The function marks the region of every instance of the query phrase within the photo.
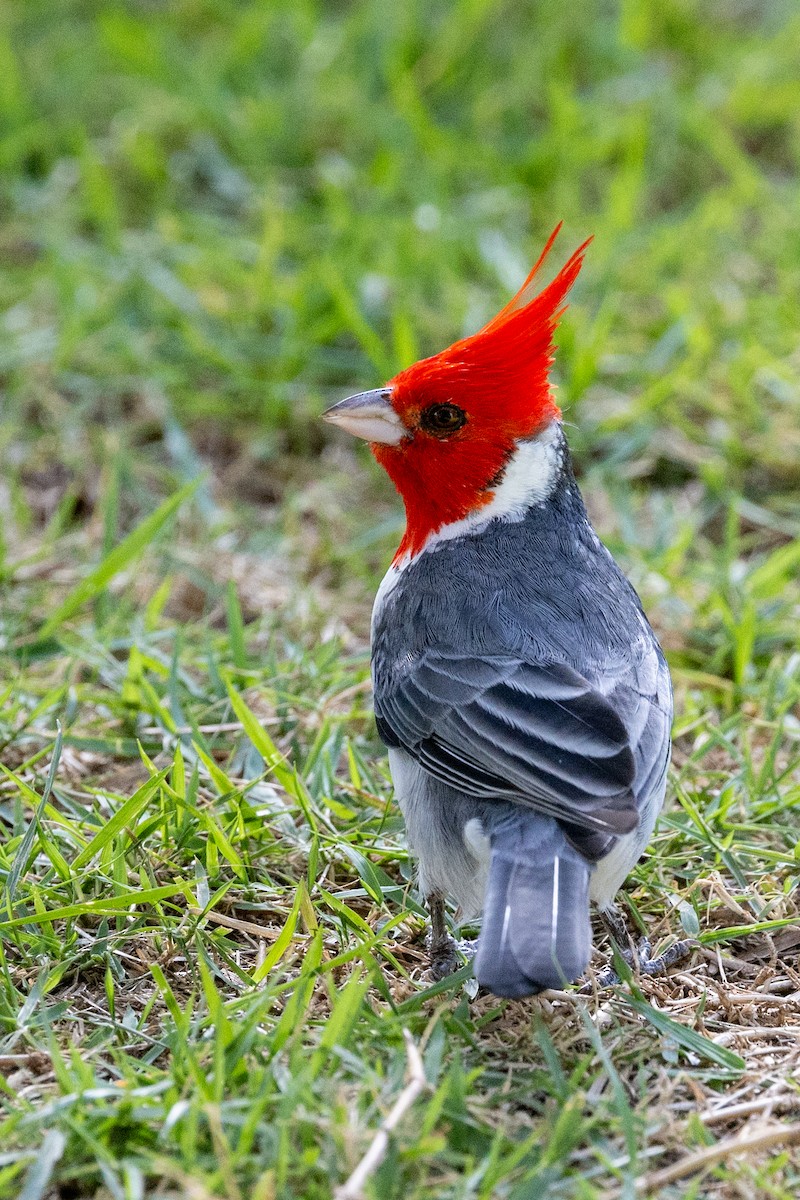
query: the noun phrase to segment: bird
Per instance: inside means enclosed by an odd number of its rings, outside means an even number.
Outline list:
[[[371,629],[371,666],[377,731],[388,749],[391,776],[431,919],[431,956],[435,977],[453,971],[458,961],[446,927],[445,900],[455,900],[460,923],[482,920],[473,966],[479,985],[499,997],[520,998],[572,983],[585,973],[592,953],[591,901],[615,931],[620,919],[613,898],[649,842],[664,799],[671,745],[673,698],[669,668],[636,592],[590,523],[576,479],[550,374],[556,329],[592,238],[578,248],[547,285],[538,290],[539,275],[561,228],[558,224],[517,295],[478,332],[400,371],[383,386],[347,397],[323,413],[326,420],[365,441],[398,490],[406,510],[406,531],[375,598]]]

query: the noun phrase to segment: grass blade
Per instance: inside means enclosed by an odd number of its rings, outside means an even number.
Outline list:
[[[49,800],[61,755],[63,742],[63,733],[59,722],[50,766],[41,798],[35,809],[17,852],[6,885],[6,902],[9,913],[23,872],[30,854],[42,814]],[[8,778],[19,784],[20,782],[15,775],[0,763],[0,768]],[[25,792],[29,790],[25,784]]]
[[[693,1029],[674,1020],[648,1003],[642,996],[626,996],[627,1002],[634,1011],[660,1032],[687,1050],[717,1065],[736,1072],[743,1072],[746,1064],[741,1057],[725,1047],[719,1046]]]
[[[187,499],[192,496],[202,481],[198,478],[189,482],[167,499],[116,546],[67,596],[39,630],[37,640],[41,642],[49,638],[86,603],[97,596],[117,574],[126,568],[140,555]]]

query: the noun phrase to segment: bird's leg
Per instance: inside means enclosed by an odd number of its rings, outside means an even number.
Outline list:
[[[628,927],[620,910],[615,905],[606,909],[601,910],[599,915],[606,931],[616,943],[625,961],[631,966],[635,966],[636,951]]]
[[[664,974],[677,963],[688,957],[695,945],[691,939],[680,940],[674,943],[655,959],[651,958],[651,947],[649,939],[644,936],[634,943],[627,925],[619,909],[615,906],[601,911],[599,915],[607,931],[618,947],[623,958],[635,974],[654,976]],[[607,987],[620,983],[619,975],[610,965],[597,974],[597,987]],[[583,990],[591,990],[591,986],[587,984]]]
[[[439,980],[454,972],[459,965],[454,942],[447,932],[444,900],[440,893],[434,892],[426,897],[431,920],[431,931],[429,945],[431,972],[435,979]]]
[[[626,923],[619,909],[615,906],[600,910],[599,916],[604,926],[626,963],[635,971],[638,966],[639,959]],[[603,989],[620,983],[620,977],[610,964],[598,972],[594,982],[590,979],[579,989],[583,993],[592,993],[596,987]]]

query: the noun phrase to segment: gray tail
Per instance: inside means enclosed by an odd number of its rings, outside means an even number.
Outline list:
[[[486,825],[491,843],[491,859],[482,926],[474,967],[479,984],[501,997],[522,997],[550,988],[560,988],[584,973],[592,951],[588,893],[592,865],[569,843],[563,831],[552,818],[518,809],[498,815]]]

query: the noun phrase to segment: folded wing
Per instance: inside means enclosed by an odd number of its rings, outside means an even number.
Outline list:
[[[616,704],[573,668],[559,663],[534,664],[515,658],[475,658],[428,650],[414,660],[404,662],[385,679],[376,671],[375,706],[379,730],[387,745],[402,746],[431,775],[469,795],[483,800],[510,799],[555,818],[587,857],[594,859],[606,853],[615,838],[635,828],[638,817],[634,784],[643,764],[636,762],[641,722],[629,729]],[[637,712],[649,700],[635,687]]]

